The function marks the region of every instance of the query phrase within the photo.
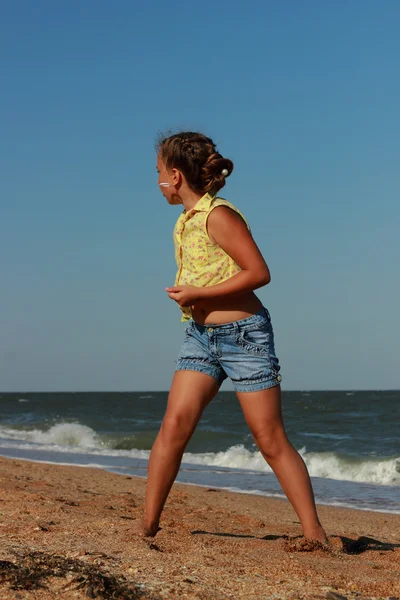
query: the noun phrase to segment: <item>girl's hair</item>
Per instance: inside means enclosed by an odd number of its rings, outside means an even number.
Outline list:
[[[225,185],[225,178],[232,173],[234,166],[232,161],[223,157],[216,149],[214,142],[203,134],[191,132],[181,132],[170,136],[162,136],[157,143],[157,150],[163,162],[168,169],[175,168],[182,172],[191,188],[195,191],[201,193],[211,192],[215,193]]]

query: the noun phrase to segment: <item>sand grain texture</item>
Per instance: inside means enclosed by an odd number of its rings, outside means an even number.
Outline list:
[[[292,600],[396,598],[400,597],[400,516],[320,506],[319,513],[333,545],[333,552],[304,547],[298,552],[301,530],[297,518],[288,502],[281,500],[175,484],[162,519],[162,529],[154,540],[145,540],[134,533],[143,510],[145,480],[117,475],[96,469],[34,463],[0,458],[0,600],[52,600],[56,598],[79,600],[90,598],[125,600],[140,598],[196,598],[200,600],[250,599],[288,599]]]

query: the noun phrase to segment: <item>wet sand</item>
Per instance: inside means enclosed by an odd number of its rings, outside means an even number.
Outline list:
[[[37,600],[102,598],[120,600],[139,598],[195,598],[204,600],[241,599],[346,599],[400,598],[400,516],[387,514],[319,506],[319,514],[333,547],[331,553],[321,549],[293,551],[302,534],[296,514],[287,501],[185,485],[175,484],[163,514],[162,529],[153,540],[145,540],[134,533],[143,510],[145,483],[142,479],[117,475],[97,469],[44,464],[0,458],[0,600]]]

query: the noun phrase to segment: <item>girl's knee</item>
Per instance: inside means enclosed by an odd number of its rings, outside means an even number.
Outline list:
[[[256,443],[263,455],[268,459],[273,459],[280,455],[289,442],[283,428],[281,427],[275,428],[265,427],[252,432]]]
[[[170,444],[183,445],[187,443],[191,436],[192,428],[188,426],[188,419],[184,415],[178,414],[166,414],[163,420],[160,431],[160,435],[165,442]]]

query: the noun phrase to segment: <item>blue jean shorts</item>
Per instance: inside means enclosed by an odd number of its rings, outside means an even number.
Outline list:
[[[275,353],[273,330],[269,313],[264,307],[260,312],[244,319],[229,323],[218,325],[209,324],[201,325],[192,320],[186,329],[185,338],[176,362],[176,370],[190,370],[205,373],[216,379],[221,384],[228,376],[233,383],[236,392],[252,392],[267,389],[280,384],[281,380],[279,361]]]

